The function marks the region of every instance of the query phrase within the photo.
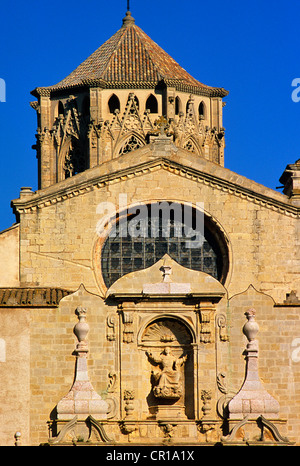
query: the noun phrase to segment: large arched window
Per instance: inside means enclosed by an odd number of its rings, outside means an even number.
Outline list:
[[[156,203],[135,208],[133,213],[127,212],[119,217],[103,245],[101,256],[101,267],[104,284],[109,287],[119,278],[128,273],[146,268],[151,266],[163,257],[166,253],[183,266],[194,270],[203,271],[224,283],[227,272],[227,266],[226,253],[208,220],[203,215],[204,223],[204,234],[198,232],[196,238],[195,233],[197,226],[197,213],[195,208],[189,207],[189,215],[185,217],[184,208],[181,204],[165,203]],[[162,209],[162,204],[167,210]]]
[[[63,167],[65,178],[68,178],[82,172],[87,168],[86,163],[86,158],[81,146],[76,138],[72,138],[69,149],[65,157]]]

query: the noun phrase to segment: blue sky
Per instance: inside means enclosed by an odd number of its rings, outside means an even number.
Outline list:
[[[291,83],[296,78],[300,78],[299,35],[300,1],[292,0],[287,2],[264,0],[239,1],[235,0],[217,0],[213,2],[168,0],[161,2],[131,0],[131,11],[138,25],[196,79],[208,85],[224,87],[230,91],[224,110],[224,124],[226,132],[225,167],[273,189],[280,185],[279,178],[288,163],[292,163],[300,157],[299,127],[300,123],[300,103],[294,103],[291,97],[293,89]],[[1,24],[0,33],[1,45],[0,78],[6,82],[6,102],[0,102],[0,155],[1,159],[0,184],[0,231],[14,223],[15,219],[10,206],[11,199],[18,198],[21,186],[29,186],[37,190],[37,164],[35,152],[31,147],[35,142],[36,122],[35,112],[28,103],[35,99],[29,94],[35,87],[55,84],[66,76],[106,40],[119,29],[126,11],[126,0],[104,1],[85,1],[71,0],[49,2],[12,0],[1,5]]]

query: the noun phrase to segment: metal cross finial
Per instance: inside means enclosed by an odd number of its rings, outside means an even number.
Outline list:
[[[130,0],[127,0],[127,11],[130,11]]]

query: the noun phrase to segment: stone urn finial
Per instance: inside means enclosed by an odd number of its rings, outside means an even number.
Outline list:
[[[255,316],[256,312],[255,309],[250,309],[245,312],[246,319],[247,317],[247,321],[244,325],[242,330],[244,335],[245,335],[249,342],[247,346],[248,348],[254,345],[254,341],[256,340],[256,336],[259,330],[259,326],[257,322],[255,320]]]
[[[268,419],[273,419],[278,417],[280,405],[266,390],[263,386],[258,374],[258,341],[256,337],[259,327],[255,319],[256,310],[250,309],[245,312],[247,320],[242,330],[248,341],[246,349],[243,353],[245,355],[246,365],[245,378],[242,386],[239,392],[229,401],[228,406],[229,419],[243,419],[246,415],[254,417],[262,415]]]
[[[77,307],[75,311],[75,313],[78,317],[79,321],[74,327],[73,331],[78,340],[78,345],[77,343],[76,350],[79,351],[87,351],[88,349],[86,338],[89,331],[89,326],[86,321],[86,309],[82,307]]]
[[[87,416],[92,416],[97,419],[107,419],[107,416],[111,409],[109,405],[94,389],[89,379],[87,362],[88,346],[86,339],[89,330],[89,326],[86,321],[86,309],[80,306],[74,311],[79,321],[74,327],[73,331],[78,340],[77,346],[73,354],[76,356],[75,375],[73,384],[68,394],[61,399],[57,405],[57,419],[64,420],[73,420],[75,415],[81,420],[86,420]]]

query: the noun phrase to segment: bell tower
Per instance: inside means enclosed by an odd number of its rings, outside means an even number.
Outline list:
[[[68,76],[54,86],[46,87],[37,87],[32,93],[38,100],[30,104],[37,112],[38,123],[36,148],[39,168],[39,189],[45,188],[90,168],[94,167],[151,143],[152,136],[156,136],[163,130],[172,140],[174,145],[220,165],[224,165],[224,130],[222,120],[223,97],[229,94],[226,90],[205,85],[193,78],[187,72],[136,25],[130,11],[127,11],[121,28]]]

